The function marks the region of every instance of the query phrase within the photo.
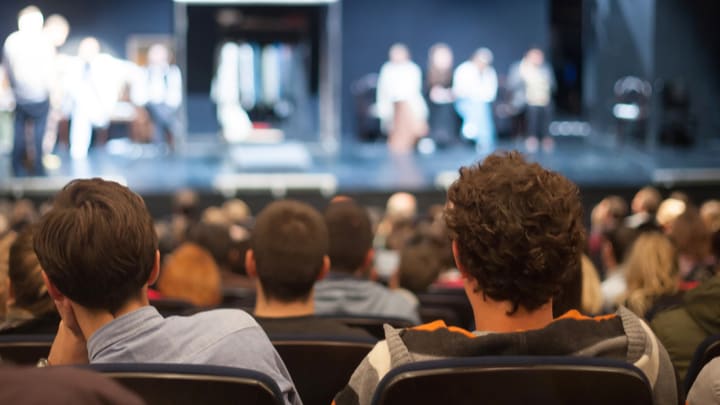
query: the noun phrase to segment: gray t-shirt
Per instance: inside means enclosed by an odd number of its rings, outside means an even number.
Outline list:
[[[87,342],[88,355],[91,363],[176,363],[199,364],[245,368],[255,370],[266,374],[276,381],[285,398],[286,404],[298,405],[302,404],[286,367],[264,332],[254,319],[244,311],[232,309],[224,309],[201,312],[190,317],[172,316],[164,319],[153,306],[147,306],[117,318],[96,331]]]

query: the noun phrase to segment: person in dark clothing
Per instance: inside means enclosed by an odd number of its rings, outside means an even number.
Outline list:
[[[251,246],[246,255],[246,270],[251,277],[255,278],[258,285],[256,303],[254,314],[257,321],[270,336],[277,334],[300,334],[369,337],[366,331],[350,328],[337,321],[315,317],[314,312],[314,283],[328,273],[330,266],[328,255],[328,231],[322,216],[314,209],[308,205],[297,201],[286,200],[271,203],[258,216],[251,241]]]

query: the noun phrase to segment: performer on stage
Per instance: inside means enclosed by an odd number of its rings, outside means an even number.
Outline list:
[[[444,146],[452,143],[457,134],[457,116],[453,107],[453,103],[455,99],[452,89],[453,63],[453,54],[451,49],[447,44],[437,43],[431,47],[429,51],[425,90],[429,109],[429,136],[439,146]]]
[[[388,135],[388,145],[391,151],[399,153],[411,152],[419,138],[427,134],[427,122],[428,110],[422,92],[422,74],[420,68],[411,59],[409,50],[405,45],[397,43],[391,47],[389,53],[389,59],[381,68],[378,79],[376,101],[377,111],[383,129]]]
[[[175,138],[178,134],[180,123],[178,113],[182,100],[182,78],[180,70],[177,65],[170,63],[170,52],[164,44],[155,44],[148,50],[148,66],[142,70],[140,77],[141,83],[136,84],[141,89],[145,89],[146,93],[141,102],[147,110],[154,127],[153,142],[158,145],[163,144],[166,134],[171,149],[174,145]]]
[[[471,59],[459,65],[454,74],[453,81],[453,90],[457,100],[455,104],[457,110],[463,121],[461,133],[465,138],[475,141],[478,153],[491,153],[495,147],[496,137],[492,104],[495,100],[497,93],[497,75],[492,65],[493,55],[488,48],[480,48],[473,55]]]
[[[522,60],[512,65],[508,77],[508,86],[513,94],[513,105],[525,114],[527,134],[525,145],[528,152],[533,153],[537,151],[539,146],[538,138],[542,138],[543,150],[550,152],[553,148],[554,143],[548,132],[552,111],[552,93],[556,86],[553,73],[549,65],[545,63],[543,50],[534,47],[527,51]]]
[[[49,107],[49,94],[54,72],[54,49],[43,32],[44,17],[38,7],[30,6],[20,11],[18,18],[18,29],[5,40],[3,61],[16,102],[14,130],[14,143],[12,155],[12,170],[17,177],[30,174],[40,176],[45,175],[45,169],[42,162],[42,143],[45,132]],[[32,149],[28,147],[28,138],[25,133],[27,124],[32,124]],[[32,150],[32,169],[28,170],[25,164],[29,150]]]
[[[60,49],[65,43],[69,34],[70,27],[68,21],[62,16],[58,14],[53,14],[47,18],[43,30],[48,40],[52,44],[54,52],[54,75],[50,90],[50,106],[43,143],[43,152],[45,164],[49,167],[58,165],[57,157],[51,156],[55,146],[57,138],[58,126],[63,116],[62,105],[65,98],[65,90],[64,85],[68,71],[71,65],[71,56],[60,52]],[[48,163],[48,159],[54,161],[52,164]]]

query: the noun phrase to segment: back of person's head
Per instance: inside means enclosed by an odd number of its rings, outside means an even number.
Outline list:
[[[399,286],[408,290],[414,293],[419,293],[426,292],[430,286],[434,283],[443,269],[441,257],[440,253],[432,241],[419,235],[401,250],[398,268],[398,278]]]
[[[709,200],[702,204],[700,211],[700,215],[709,231],[712,233],[714,233],[720,230],[720,200]]]
[[[662,200],[660,192],[655,188],[651,186],[646,186],[639,190],[635,195],[632,201],[631,206],[633,213],[637,213],[644,212],[651,215],[655,215]]]
[[[581,258],[582,287],[581,308],[581,312],[591,315],[595,315],[600,313],[602,309],[603,301],[600,279],[597,270],[589,257],[583,254]]]
[[[275,201],[263,209],[257,217],[250,244],[255,263],[255,268],[263,292],[266,298],[283,302],[304,301],[309,297],[315,282],[320,276],[327,263],[328,243],[328,231],[321,214],[312,207],[302,202],[290,200]]]
[[[119,183],[97,179],[73,180],[56,195],[53,208],[40,221],[34,238],[34,247],[40,263],[49,280],[64,295],[81,306],[115,312],[130,300],[141,297],[141,292],[156,267],[158,242],[151,217],[141,197]]]
[[[239,199],[230,199],[223,203],[222,208],[226,218],[233,224],[240,224],[247,225],[251,218],[252,213],[250,207],[243,201]]]
[[[246,251],[249,247],[250,230],[239,225],[233,225],[229,227],[224,225],[201,222],[191,226],[187,233],[185,241],[197,244],[205,249],[210,253],[221,270],[225,270],[240,274],[245,274],[244,260]]]
[[[199,307],[211,307],[220,304],[222,297],[220,271],[211,254],[206,250],[196,244],[185,242],[177,248],[165,263],[156,287],[163,296],[170,298],[183,299]]]
[[[417,204],[415,196],[406,192],[396,192],[387,199],[385,217],[391,221],[413,220],[417,214]]]
[[[199,198],[196,192],[190,189],[182,189],[177,191],[173,197],[173,210],[174,214],[184,216],[190,218],[195,218],[198,214],[199,206]]]
[[[8,277],[10,281],[11,298],[10,302],[13,307],[27,311],[37,318],[56,309],[42,277],[42,269],[33,248],[33,235],[37,226],[29,226],[20,232],[10,248],[8,264]]]
[[[660,232],[648,232],[640,235],[632,246],[625,264],[627,283],[627,290],[625,301],[627,307],[640,316],[644,315],[651,307],[654,300],[663,295],[675,293],[678,289],[678,271],[677,252],[670,239]]]
[[[352,201],[341,201],[332,203],[328,206],[324,214],[324,218],[326,223],[329,237],[329,254],[332,272],[355,273],[368,263],[368,255],[372,248],[373,236],[370,219],[366,209]]]
[[[479,291],[494,301],[509,301],[512,305],[511,314],[521,307],[528,311],[533,311],[548,303],[579,267],[578,263],[584,242],[585,232],[582,222],[582,207],[577,186],[561,175],[545,169],[536,163],[529,163],[517,152],[492,154],[481,163],[460,169],[460,177],[449,188],[445,219],[456,248],[456,257],[459,268],[477,281]]]
[[[9,254],[10,248],[17,236],[16,232],[11,231],[0,238],[0,319],[4,319],[6,312],[6,304],[9,294],[9,280],[8,276]]]
[[[707,228],[698,211],[694,207],[690,207],[674,220],[669,236],[674,242],[679,254],[696,261],[701,261],[705,259],[709,256],[711,247],[710,240],[711,235]]]
[[[633,244],[640,233],[638,229],[625,226],[620,226],[603,234],[610,252],[604,252],[604,255],[608,255],[612,257],[603,257],[605,267],[615,267],[621,264],[625,260],[628,253]],[[606,269],[609,270],[613,270],[610,268]]]
[[[661,203],[656,214],[656,221],[666,232],[670,232],[675,220],[686,210],[688,205],[684,201],[674,198],[668,198]]]

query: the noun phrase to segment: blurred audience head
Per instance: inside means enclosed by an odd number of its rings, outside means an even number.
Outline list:
[[[684,201],[673,198],[668,198],[661,203],[656,214],[656,220],[658,224],[666,233],[672,232],[672,228],[675,221],[686,209],[687,205]]]
[[[185,242],[179,246],[165,262],[156,287],[164,297],[185,300],[199,307],[212,307],[220,304],[222,297],[220,271],[215,261],[210,253],[202,247],[192,243]]]
[[[391,195],[388,199],[386,205],[386,210],[385,217],[392,221],[412,220],[417,216],[417,202],[415,196],[406,192],[398,192]]]
[[[153,283],[157,277],[159,264],[158,242],[152,219],[142,198],[124,186],[117,183],[100,179],[73,180],[56,195],[53,208],[40,221],[34,237],[34,247],[40,263],[51,284],[48,289],[54,299],[65,297],[85,308],[106,311],[114,313],[131,301],[142,301],[146,299],[144,292],[146,286]]]
[[[710,255],[711,245],[711,235],[696,208],[691,207],[687,209],[674,220],[669,235],[676,247],[680,255],[697,262],[703,261]]]
[[[720,230],[720,200],[709,200],[702,204],[700,211],[700,215],[706,226],[708,230],[712,233],[714,233]]]
[[[416,238],[400,250],[400,257],[397,272],[399,286],[408,290],[414,293],[419,293],[426,292],[430,286],[434,283],[443,269],[440,255],[437,248],[432,241],[428,240],[419,234]]]
[[[602,262],[606,270],[613,270],[622,265],[629,251],[640,232],[637,229],[624,226],[620,226],[604,234],[604,241],[602,251]]]
[[[29,226],[20,232],[10,248],[8,264],[9,291],[8,309],[14,308],[26,311],[35,317],[39,317],[47,313],[55,311],[55,307],[53,301],[49,295],[42,276],[42,269],[33,247],[33,235],[37,226]]]
[[[372,247],[373,235],[369,216],[365,208],[352,201],[342,201],[329,204],[324,213],[324,217],[329,237],[329,254],[332,272],[353,273],[366,273],[373,259],[373,251]]]
[[[625,298],[625,305],[639,316],[644,316],[656,300],[664,295],[677,293],[679,286],[677,252],[670,239],[660,232],[647,232],[639,235],[629,253],[625,266],[627,282],[627,290]]]
[[[329,271],[328,246],[328,230],[321,214],[312,207],[302,202],[290,200],[272,202],[259,213],[246,257],[246,265],[249,274],[257,277],[265,300],[284,302],[306,301],[310,298],[314,283]]]
[[[650,215],[655,215],[662,200],[660,192],[655,187],[647,186],[639,190],[635,195],[631,203],[631,209],[633,213],[646,213]]]
[[[579,260],[585,240],[585,231],[582,224],[582,207],[577,186],[558,173],[547,170],[535,163],[530,163],[518,152],[492,154],[481,163],[460,169],[460,176],[449,189],[445,217],[453,242],[454,253],[459,270],[467,275],[466,291],[482,294],[483,299],[489,298],[497,302],[508,301],[511,306],[507,314],[513,314],[520,308],[532,312],[548,304],[579,268]]]
[[[241,224],[245,225],[249,223],[252,214],[250,209],[248,205],[243,201],[239,199],[230,199],[223,203],[222,209],[226,218],[230,223],[235,224]]]
[[[196,192],[190,189],[182,189],[177,191],[173,197],[173,214],[183,216],[190,218],[196,218],[199,213],[199,198]]]

